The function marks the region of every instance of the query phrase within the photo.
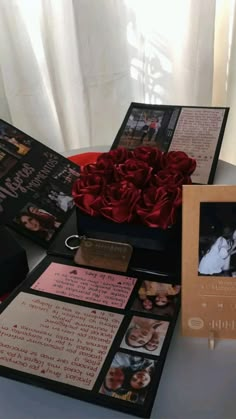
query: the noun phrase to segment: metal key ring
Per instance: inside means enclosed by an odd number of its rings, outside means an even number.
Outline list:
[[[68,237],[67,237],[65,241],[65,245],[68,249],[72,250],[76,250],[77,249],[80,247],[80,243],[81,239],[83,236],[76,235],[72,235]],[[69,241],[73,239],[77,239],[79,240],[79,244],[77,246],[73,246],[69,245]]]

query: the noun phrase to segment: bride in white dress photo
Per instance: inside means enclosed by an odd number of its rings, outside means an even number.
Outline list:
[[[225,227],[221,236],[216,239],[216,240],[212,245],[206,252],[200,261],[198,270],[199,274],[204,275],[209,275],[220,274],[225,273],[225,276],[230,276],[230,261],[231,257],[236,251],[236,232],[233,232],[229,227]]]

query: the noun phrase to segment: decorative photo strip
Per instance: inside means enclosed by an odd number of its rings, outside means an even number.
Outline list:
[[[183,334],[187,336],[208,337],[213,333],[215,338],[236,338],[236,324],[235,320],[236,312],[236,203],[232,200],[236,193],[236,186],[184,186],[183,197],[183,235],[182,242],[183,246],[182,259],[182,284],[183,288],[182,297],[182,326]]]
[[[125,147],[131,150],[139,146],[147,146],[156,147],[164,152],[171,151],[183,151],[190,157],[197,161],[197,166],[192,176],[193,183],[200,184],[212,184],[215,172],[228,114],[229,108],[224,107],[199,107],[183,106],[153,105],[137,103],[131,103],[124,120],[111,148]]]
[[[142,417],[150,417],[151,412],[169,345],[179,310],[180,287],[173,284],[173,278],[165,278],[169,282],[164,283],[161,277],[152,277],[152,281],[123,274],[111,273],[75,266],[72,261],[48,257],[29,275],[27,280],[0,307],[0,375],[18,380],[114,409]],[[136,303],[140,298],[142,302],[149,300],[153,305],[153,309],[148,306],[141,309],[136,309]],[[165,311],[170,305],[171,311]]]

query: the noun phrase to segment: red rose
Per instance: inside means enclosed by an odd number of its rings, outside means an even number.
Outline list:
[[[176,208],[181,206],[182,202],[182,185],[181,185],[177,187],[174,185],[167,185],[165,188],[165,189],[168,194],[168,196],[172,203],[173,208]],[[172,215],[173,219],[172,219],[171,223],[172,225],[175,221],[175,214],[176,216],[175,210]]]
[[[142,198],[138,204],[137,203],[136,211],[142,223],[150,227],[158,227],[164,229],[173,224],[176,216],[176,207],[172,205],[174,200],[170,199],[168,191],[163,187],[157,188],[151,187],[143,192]]]
[[[123,163],[124,162],[131,157],[132,157],[132,152],[123,147],[120,147],[118,148],[102,154],[98,157],[97,162],[105,160],[109,160],[113,162],[115,164]]]
[[[102,192],[104,188],[105,182],[105,177],[95,174],[90,174],[84,175],[82,174],[80,178],[73,184],[72,195],[74,199],[75,204],[83,211],[87,213],[92,216],[99,215],[91,206],[97,198]]]
[[[165,229],[174,224],[182,202],[182,184],[191,184],[190,175],[196,167],[196,162],[183,152],[171,152],[163,153],[155,147],[138,147],[132,152],[122,147],[99,156],[96,164],[91,164],[84,166],[79,180],[75,182],[72,193],[76,205],[83,211],[92,216],[102,216],[117,223],[132,222],[138,221],[150,227]]]
[[[171,185],[175,187],[182,186],[180,185],[187,184],[192,184],[190,176],[187,175],[180,172],[174,171],[170,168],[168,169],[164,169],[153,175],[151,177],[149,184],[157,187]]]
[[[185,174],[191,175],[194,171],[196,167],[196,161],[188,156],[187,154],[181,151],[171,151],[163,154],[162,159],[162,168],[171,168],[171,169],[176,171],[180,171]]]
[[[96,164],[91,164],[85,165],[82,171],[82,175],[90,175],[88,174],[99,175],[105,177],[107,181],[108,181],[112,179],[114,167],[113,162],[109,159],[100,159],[100,160],[95,163]]]
[[[116,181],[127,180],[125,181],[131,182],[137,187],[139,188],[143,188],[145,184],[149,181],[151,175],[152,169],[147,163],[142,161],[132,158],[127,160],[124,164],[117,165],[115,168],[114,173],[114,177]]]
[[[155,167],[155,169],[159,169],[161,162],[162,153],[158,148],[154,147],[144,146],[140,146],[142,147],[137,147],[133,152],[133,158],[146,162],[149,166]]]
[[[141,191],[136,188],[133,184],[126,181],[123,181],[119,183],[114,183],[105,187],[103,194],[98,197],[96,201],[92,205],[93,209],[98,213],[106,218],[118,223],[129,222],[133,219],[134,215],[134,209],[137,203],[140,198]]]

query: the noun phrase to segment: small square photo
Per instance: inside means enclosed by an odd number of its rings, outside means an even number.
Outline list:
[[[172,317],[174,315],[179,298],[179,295],[181,287],[178,285],[153,281],[144,280],[139,288],[137,297],[133,303],[132,310],[142,312],[151,313],[162,316],[168,316]]]
[[[137,404],[143,404],[148,393],[152,386],[155,374],[156,361],[137,356],[133,356],[119,351],[115,356],[105,377],[99,392],[103,394]]]

